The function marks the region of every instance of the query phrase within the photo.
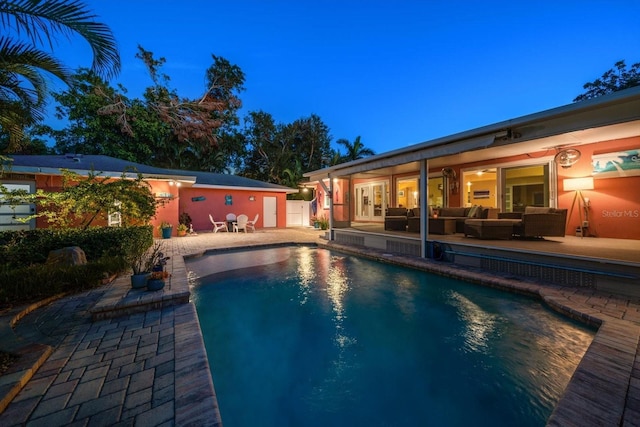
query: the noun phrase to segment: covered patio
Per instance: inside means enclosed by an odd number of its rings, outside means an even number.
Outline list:
[[[573,104],[399,149],[305,174],[317,189],[318,215],[326,215],[330,220],[328,239],[340,244],[366,247],[394,254],[436,259],[514,276],[528,277],[562,285],[570,285],[635,296],[639,296],[640,260],[640,194],[629,189],[640,186],[640,86],[588,101]],[[524,214],[532,208],[560,211],[567,217],[561,221],[559,233],[532,236],[528,239],[513,238],[507,229],[500,240],[471,238],[451,225],[446,229],[435,229],[434,213],[443,208],[473,208],[491,208],[493,224],[503,224],[502,219]],[[406,211],[408,225],[387,220],[389,215],[402,215],[402,208]]]

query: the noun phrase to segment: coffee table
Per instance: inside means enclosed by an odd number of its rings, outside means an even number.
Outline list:
[[[454,234],[456,231],[456,218],[433,218],[429,218],[428,230],[430,234]]]

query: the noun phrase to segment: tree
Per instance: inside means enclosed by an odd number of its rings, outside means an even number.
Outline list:
[[[93,52],[92,70],[108,78],[117,74],[120,69],[120,59],[115,39],[107,26],[96,21],[96,16],[91,13],[84,4],[76,0],[55,0],[44,1],[22,0],[0,0],[0,24],[7,30],[5,34],[11,30],[15,37],[0,36],[0,125],[2,129],[9,132],[11,142],[20,141],[25,127],[36,123],[44,117],[44,107],[47,94],[47,76],[53,75],[69,85],[71,74],[62,63],[51,54],[42,49],[44,44],[52,49],[57,36],[74,34],[78,35],[88,42]],[[12,152],[13,144],[9,144],[8,152]],[[27,40],[21,40],[19,36],[24,36]]]
[[[129,99],[126,95],[126,89],[120,85],[116,88],[112,87],[103,79],[88,69],[82,67],[72,77],[72,84],[66,89],[52,95],[57,104],[55,111],[58,119],[66,122],[66,128],[55,130],[48,126],[41,126],[37,128],[41,135],[47,135],[55,141],[55,151],[59,153],[75,153],[105,155],[141,163],[148,163],[152,153],[148,142],[158,138],[158,134],[170,134],[168,127],[164,127],[159,123],[150,122],[141,102]],[[132,123],[134,136],[122,132],[123,117],[115,114],[99,114],[103,109],[112,104],[125,104],[128,110],[136,112],[136,116],[141,118]]]
[[[586,83],[583,87],[586,92],[576,97],[573,102],[577,102],[594,98],[614,92],[640,85],[640,63],[635,63],[628,70],[624,60],[615,63],[613,68],[605,72],[602,77],[591,82]]]
[[[373,150],[366,147],[362,144],[360,136],[357,136],[352,144],[346,139],[338,139],[336,143],[343,146],[346,150],[346,154],[341,155],[338,163],[342,163],[346,162],[360,159],[365,157],[374,155],[375,153]]]
[[[8,153],[11,144],[11,154],[30,155],[40,155],[53,154],[53,150],[47,146],[47,141],[36,136],[41,134],[39,125],[38,125],[25,129],[19,141],[11,140],[11,135],[7,132],[0,132],[0,153]]]
[[[244,133],[247,144],[247,152],[241,172],[242,175],[255,179],[292,187],[297,187],[304,172],[319,169],[324,166],[324,159],[330,154],[330,140],[329,129],[317,115],[299,119],[290,124],[276,124],[272,116],[262,111],[249,113],[245,121],[245,129]]]
[[[56,108],[56,117],[67,122],[67,126],[60,130],[42,127],[42,134],[52,137],[56,142],[56,152],[66,153],[101,154],[154,166],[221,172],[229,172],[229,165],[237,166],[244,153],[244,139],[236,128],[238,123],[237,112],[241,105],[236,95],[242,88],[244,76],[239,68],[222,58],[213,56],[215,63],[206,71],[207,79],[207,103],[215,104],[215,108],[204,107],[199,110],[201,98],[195,100],[181,99],[175,90],[169,87],[170,77],[161,73],[164,58],[155,59],[152,53],[140,48],[138,55],[147,65],[154,84],[146,89],[142,98],[128,98],[126,88],[119,84],[116,89],[88,69],[80,69],[73,77],[73,85],[67,89],[53,95],[58,104]]]
[[[64,228],[75,226],[86,229],[94,223],[96,219],[106,220],[109,213],[116,210],[120,212],[123,225],[140,225],[145,224],[155,215],[157,204],[148,184],[139,173],[135,179],[129,179],[126,174],[132,170],[124,171],[120,179],[114,179],[107,177],[100,177],[98,173],[91,171],[86,179],[73,172],[63,169],[63,184],[60,192],[46,192],[40,189],[34,194],[28,194],[23,190],[6,193],[2,204],[10,206],[25,203],[37,203],[40,207],[38,213],[26,218],[45,217],[50,226]]]
[[[223,58],[212,55],[214,63],[206,72],[207,86],[202,96],[195,99],[180,97],[177,91],[169,86],[170,77],[161,71],[165,58],[156,59],[152,53],[139,46],[139,53],[135,56],[143,61],[153,82],[144,92],[143,99],[127,102],[123,99],[117,99],[100,109],[98,113],[118,117],[122,133],[133,138],[141,138],[136,133],[136,125],[142,123],[152,125],[145,127],[145,131],[151,131],[148,139],[151,151],[148,163],[154,166],[185,169],[211,170],[210,161],[215,163],[216,170],[222,167],[219,163],[220,137],[224,137],[231,146],[235,147],[237,141],[230,129],[239,122],[237,111],[242,105],[235,94],[243,89],[244,75],[240,69]]]
[[[271,182],[277,181],[277,175],[278,165],[289,158],[282,159],[286,154],[284,147],[280,145],[279,136],[279,130],[272,116],[268,113],[261,111],[254,111],[249,113],[245,120],[244,136],[248,147],[247,154],[240,174],[253,179]]]

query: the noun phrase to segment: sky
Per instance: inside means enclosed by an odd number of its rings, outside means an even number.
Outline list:
[[[380,153],[569,104],[584,91],[583,85],[599,77],[621,59],[629,65],[640,61],[640,0],[499,1],[337,0],[312,1],[256,0],[84,0],[101,22],[109,26],[117,39],[122,61],[122,71],[110,84],[122,83],[130,97],[139,97],[151,82],[141,61],[135,58],[138,45],[167,60],[163,70],[171,77],[170,86],[182,96],[199,97],[205,91],[205,71],[212,63],[211,54],[223,57],[246,73],[245,90],[239,95],[243,105],[240,116],[260,110],[271,114],[277,123],[289,123],[316,113],[329,128],[333,141],[343,138],[353,141],[359,135],[364,145]],[[87,45],[79,40],[57,45],[54,54],[72,68],[90,65],[91,55]]]

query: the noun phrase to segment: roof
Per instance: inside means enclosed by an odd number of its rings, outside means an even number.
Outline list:
[[[276,192],[296,193],[298,190],[287,187],[235,175],[206,172],[159,168],[103,155],[65,154],[67,155],[7,155],[13,159],[11,171],[17,173],[60,175],[63,168],[84,175],[91,171],[99,172],[104,176],[120,177],[127,170],[127,176],[136,176],[139,172],[145,179],[153,178],[161,180],[173,180],[197,187],[204,188],[247,189]]]
[[[384,168],[392,169],[404,164],[415,164],[423,160],[442,159],[438,162],[429,161],[432,166],[441,166],[452,159],[448,156],[463,155],[454,159],[456,163],[462,163],[506,156],[511,154],[557,148],[561,146],[585,144],[610,139],[617,139],[640,135],[640,85],[589,100],[578,102],[528,115],[404,147],[361,159],[302,174],[314,181],[330,177],[344,176]]]

